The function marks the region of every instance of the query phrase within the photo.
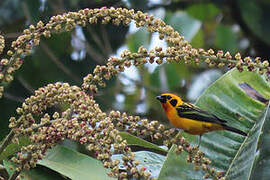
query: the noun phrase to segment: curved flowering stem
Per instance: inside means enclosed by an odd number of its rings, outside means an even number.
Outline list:
[[[0,37],[0,53],[1,55],[5,47],[5,40],[3,36],[1,34]]]
[[[11,129],[11,130],[8,135],[7,135],[3,141],[0,146],[0,155],[10,143],[12,140],[15,134],[13,129]]]
[[[75,86],[70,86],[65,83],[57,83],[55,84],[50,84],[45,87],[35,91],[35,95],[28,98],[21,108],[17,108],[17,113],[21,116],[17,119],[13,117],[10,120],[10,125],[13,129],[15,138],[23,134],[30,136],[30,140],[35,143],[21,148],[22,153],[18,153],[16,159],[14,156],[13,160],[18,166],[14,174],[18,174],[23,169],[28,169],[31,167],[35,167],[37,160],[42,158],[47,149],[55,145],[59,142],[68,137],[75,140],[84,134],[89,133],[87,123],[80,125],[78,121],[87,117],[95,117],[95,114],[88,114],[86,117],[85,110],[90,109],[93,111],[99,112],[95,104],[93,108],[94,101],[77,87]],[[50,120],[50,116],[46,113],[41,119],[41,123],[36,125],[33,115],[41,114],[47,107],[53,106],[56,102],[61,103],[66,103],[71,105],[69,109],[62,113],[61,117],[56,111],[53,116],[54,120]],[[72,127],[72,131],[63,132],[63,128],[69,128]],[[74,112],[80,115],[76,117],[73,117]],[[80,128],[84,128],[81,131]],[[26,153],[29,156],[25,156]]]
[[[165,129],[164,125],[160,124],[156,121],[141,120],[139,116],[127,116],[127,114],[113,111],[108,115],[102,112],[91,96],[89,96],[78,87],[74,86],[70,86],[66,83],[50,84],[35,91],[35,94],[26,100],[22,107],[17,109],[17,113],[21,116],[17,119],[13,117],[10,120],[10,126],[15,129],[15,138],[20,135],[28,135],[33,143],[27,146],[22,147],[20,152],[12,159],[17,165],[16,171],[11,177],[18,175],[21,170],[35,167],[38,160],[42,159],[47,149],[52,147],[66,138],[78,141],[82,144],[87,145],[87,149],[94,153],[97,159],[102,161],[105,167],[113,169],[108,175],[119,178],[138,177],[148,179],[151,175],[142,168],[138,169],[138,162],[134,161],[134,154],[128,146],[126,141],[122,139],[116,127],[138,136],[145,137],[151,136],[155,139],[160,139],[164,138],[164,144],[168,146],[175,142],[170,140],[174,139],[173,131]],[[52,106],[57,103],[65,103],[70,104],[72,108],[67,110],[61,114],[55,112],[52,118],[46,113],[41,119],[41,124],[36,124],[33,115],[41,114],[48,107]],[[127,172],[119,172],[118,166],[119,162],[111,160],[112,153],[123,153],[123,159]],[[187,145],[186,141],[182,140],[180,145]],[[209,169],[207,163],[206,170]],[[111,147],[115,150],[112,152]],[[141,121],[141,125],[137,122]],[[196,152],[190,152],[191,154]]]
[[[139,162],[134,160],[134,155],[127,143],[118,133],[122,130],[143,138],[150,137],[154,140],[162,140],[164,145],[169,147],[173,144],[177,144],[177,154],[185,150],[188,154],[187,161],[193,163],[196,169],[202,168],[206,173],[205,177],[220,178],[220,173],[210,167],[210,160],[204,157],[203,153],[189,144],[182,136],[175,136],[174,131],[155,121],[149,121],[136,116],[127,116],[127,114],[114,111],[107,113],[103,112],[95,101],[93,95],[98,92],[98,87],[106,87],[105,81],[110,79],[132,65],[137,66],[147,63],[154,63],[161,64],[165,61],[169,63],[183,61],[187,64],[194,62],[198,64],[205,62],[211,67],[222,67],[226,65],[231,68],[236,67],[241,72],[245,66],[250,71],[266,74],[270,74],[270,69],[268,61],[261,62],[260,58],[253,59],[249,57],[242,58],[238,52],[234,57],[228,52],[199,49],[194,48],[177,32],[171,26],[167,25],[161,20],[140,11],[129,10],[124,8],[103,8],[99,9],[86,9],[75,12],[69,12],[62,15],[53,16],[48,23],[39,22],[35,25],[30,25],[12,44],[12,48],[7,52],[8,58],[1,59],[0,74],[0,84],[4,82],[8,83],[13,80],[13,73],[22,65],[24,57],[30,54],[33,47],[39,45],[41,37],[49,38],[52,34],[71,31],[78,25],[83,27],[89,24],[95,24],[99,22],[103,24],[128,25],[133,20],[137,27],[145,27],[150,33],[159,32],[159,39],[165,39],[169,46],[166,50],[159,47],[149,50],[141,46],[136,53],[132,53],[128,50],[123,51],[120,58],[110,57],[104,66],[97,65],[92,74],[88,74],[83,80],[82,88],[64,83],[58,83],[50,84],[37,90],[34,95],[28,98],[17,111],[18,118],[11,117],[9,126],[12,130],[0,147],[0,154],[10,142],[12,138],[15,142],[20,135],[28,135],[33,144],[23,147],[13,160],[18,166],[15,172],[10,178],[16,178],[23,169],[35,167],[38,160],[42,159],[47,149],[52,147],[66,138],[78,141],[86,146],[88,150],[92,152],[97,159],[103,162],[104,166],[112,170],[108,175],[119,179],[132,178],[150,179],[150,174],[143,168],[138,169]],[[56,104],[67,104],[70,108],[60,114],[56,112],[51,116],[42,112]],[[119,161],[110,159],[113,153],[122,153],[126,172],[120,172],[118,167]],[[4,38],[0,35],[0,53],[4,50]],[[39,116],[41,120],[40,124],[36,123],[34,116]],[[3,93],[4,87],[0,85],[0,97]]]
[[[229,52],[224,53],[218,50],[216,54],[212,49],[206,50],[193,48],[188,41],[184,40],[184,37],[179,35],[171,26],[167,25],[160,19],[156,19],[151,15],[149,15],[140,11],[129,10],[124,8],[102,8],[100,9],[86,9],[75,12],[71,12],[51,17],[50,21],[46,25],[41,21],[36,24],[38,25],[30,25],[28,29],[25,29],[22,35],[12,42],[12,48],[6,53],[10,58],[1,60],[1,65],[0,82],[10,82],[14,79],[12,75],[15,70],[19,69],[22,63],[22,57],[29,55],[33,46],[39,45],[40,39],[43,36],[47,38],[51,37],[51,33],[58,33],[70,31],[74,29],[76,25],[85,27],[87,23],[96,24],[99,20],[103,25],[111,22],[115,25],[119,25],[121,24],[128,25],[133,19],[137,27],[141,27],[145,26],[149,32],[158,32],[160,39],[165,39],[169,45],[174,48],[170,51],[170,56],[181,55],[182,58],[172,58],[177,61],[181,59],[188,63],[193,60],[197,63],[204,61],[211,67],[217,66],[220,67],[227,65],[231,68],[236,66],[241,71],[245,65],[250,71],[257,71],[262,74],[270,73],[269,63],[265,60],[262,64],[259,57],[255,58],[254,62],[250,57],[242,58],[238,52],[233,59]],[[162,59],[170,60],[170,57],[164,57],[156,62],[161,62]],[[3,38],[0,37],[0,44],[3,44]],[[3,91],[0,85],[1,90]]]
[[[16,169],[11,176],[10,176],[8,180],[16,180],[16,179],[19,175],[21,172],[19,169]]]

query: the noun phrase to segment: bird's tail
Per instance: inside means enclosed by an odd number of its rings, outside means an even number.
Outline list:
[[[226,125],[227,126],[223,126],[225,129],[226,130],[239,134],[244,136],[248,136],[246,135],[248,134],[240,130]]]

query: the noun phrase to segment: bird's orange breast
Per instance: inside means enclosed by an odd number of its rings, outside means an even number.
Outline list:
[[[194,135],[200,135],[210,131],[217,130],[223,130],[224,128],[220,125],[215,123],[211,123],[202,121],[194,120],[180,117],[178,114],[176,109],[174,108],[169,108],[171,107],[165,104],[166,105],[162,105],[171,124],[177,128],[182,129],[186,132],[187,132]]]

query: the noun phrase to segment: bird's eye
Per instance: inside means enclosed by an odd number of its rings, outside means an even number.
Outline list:
[[[176,99],[172,99],[170,102],[171,105],[175,107],[176,106],[178,101]]]
[[[172,97],[170,95],[167,95],[166,97],[169,101]]]

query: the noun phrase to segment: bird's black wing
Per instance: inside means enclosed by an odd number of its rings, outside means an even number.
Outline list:
[[[179,116],[183,118],[186,118],[199,121],[209,122],[213,123],[222,124],[224,125],[227,121],[221,119],[214,115],[203,110],[199,108],[194,105],[188,103],[184,103],[181,105],[176,107],[176,109],[178,113]]]

